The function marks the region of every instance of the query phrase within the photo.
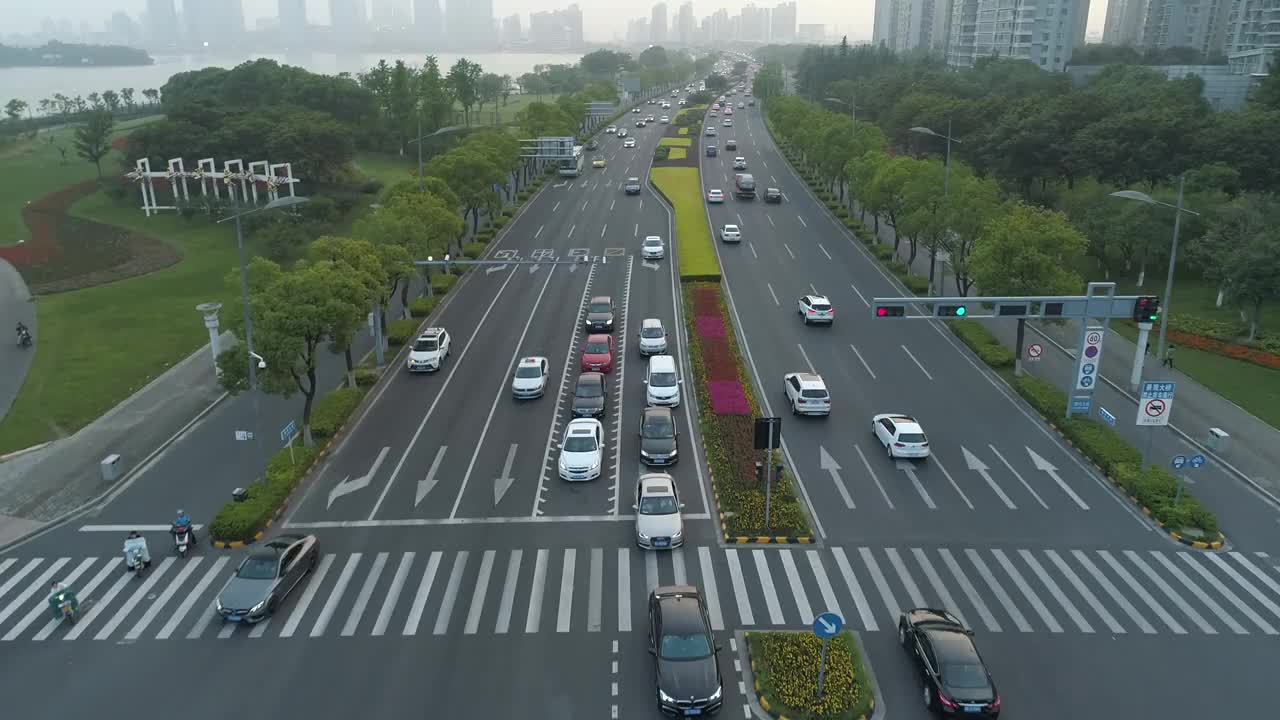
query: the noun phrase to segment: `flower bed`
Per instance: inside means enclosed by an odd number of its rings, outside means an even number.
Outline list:
[[[1169,340],[1175,344],[1184,346],[1222,355],[1272,369],[1280,369],[1280,355],[1247,345],[1237,344],[1199,335],[1193,335],[1170,328],[1167,334]]]
[[[827,665],[821,700],[817,695],[817,680],[821,657],[822,641],[809,631],[746,632],[748,651],[757,694],[762,707],[773,716],[796,720],[864,720],[874,709],[875,701],[856,640],[850,632],[846,631],[828,640]]]
[[[725,533],[730,536],[811,536],[809,521],[795,493],[789,474],[785,471],[773,481],[769,528],[764,523],[765,488],[756,480],[755,461],[764,459],[763,453],[754,449],[754,418],[762,415],[752,392],[720,287],[717,283],[687,283],[683,285],[686,327],[690,340],[690,360],[694,373],[703,443],[719,509],[723,516]]]
[[[699,281],[703,280],[719,282],[721,274],[701,196],[699,177],[699,170],[695,167],[656,167],[651,170],[651,183],[673,208],[675,216],[676,236],[672,241],[676,245],[679,262],[679,270],[682,281]]]

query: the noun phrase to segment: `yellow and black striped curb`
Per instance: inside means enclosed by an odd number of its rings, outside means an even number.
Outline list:
[[[814,542],[812,535],[795,536],[781,536],[759,535],[753,536],[735,535],[730,532],[725,515],[722,511],[717,511],[723,540],[727,544],[810,544]],[[718,509],[721,505],[718,488],[715,482],[714,476],[708,467],[708,475],[711,480],[713,495]]]
[[[762,709],[772,717],[778,720],[789,720],[788,716],[784,715],[780,712],[772,708],[764,694],[762,688],[759,678],[758,665],[755,659],[750,660],[753,679],[754,689],[757,700]],[[868,711],[874,714],[875,704],[875,696],[871,695]],[[868,716],[867,714],[860,715],[858,720],[867,720]]]
[[[247,541],[241,540],[225,541],[213,540],[212,544],[214,548],[230,550],[237,549],[261,540],[265,535],[266,531],[273,525],[275,521],[283,512],[283,506],[272,518],[268,519],[265,527],[254,535],[252,539]]]

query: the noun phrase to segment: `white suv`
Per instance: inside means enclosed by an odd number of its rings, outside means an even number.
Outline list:
[[[588,481],[600,478],[604,449],[604,430],[600,420],[580,418],[572,420],[566,428],[558,462],[559,477],[567,481]]]
[[[644,383],[646,387],[646,403],[651,406],[677,407],[680,403],[680,382],[674,357],[670,355],[655,355],[649,359],[648,366]]]
[[[444,360],[451,352],[451,339],[448,333],[444,328],[432,327],[425,330],[417,339],[410,350],[406,363],[407,370],[413,372],[434,372],[440,369]]]
[[[873,431],[877,438],[884,446],[890,458],[927,458],[930,452],[927,438],[917,420],[907,415],[890,413],[873,416]]]
[[[661,321],[655,318],[649,318],[642,321],[638,342],[639,353],[643,356],[664,354],[667,350],[667,333]]]
[[[798,302],[798,312],[806,325],[813,323],[821,323],[832,324],[834,320],[834,311],[828,298],[820,295],[807,295],[801,297]]]
[[[831,410],[831,399],[829,393],[821,376],[811,373],[795,372],[784,375],[785,393],[794,415],[829,415]]]
[[[636,491],[637,500],[633,507],[636,512],[636,523],[635,528],[637,545],[644,549],[666,549],[679,547],[684,544],[681,510],[684,506],[679,499],[673,477],[664,473],[647,473],[640,476]]]

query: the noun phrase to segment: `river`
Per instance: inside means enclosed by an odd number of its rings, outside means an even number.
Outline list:
[[[249,60],[264,57],[322,74],[355,73],[367,70],[383,58],[390,63],[400,59],[413,66],[421,66],[425,61],[425,54],[386,53],[355,53],[345,54],[304,52],[273,55],[249,53],[231,56],[203,55],[157,56],[155,64],[147,66],[109,67],[0,68],[0,107],[11,98],[26,100],[35,112],[40,98],[51,98],[56,92],[71,97],[131,86],[139,103],[143,101],[142,90],[149,88],[160,89],[173,74],[213,66],[230,68]],[[485,53],[461,54],[436,53],[444,73],[457,59],[464,57],[479,64],[485,71],[517,77],[540,64],[576,64],[581,56],[574,53]]]

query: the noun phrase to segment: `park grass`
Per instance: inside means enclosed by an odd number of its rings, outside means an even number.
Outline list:
[[[30,232],[23,221],[21,211],[27,203],[81,182],[92,179],[97,175],[94,165],[77,156],[72,144],[75,129],[68,127],[49,131],[41,131],[35,140],[20,140],[15,145],[0,147],[0,175],[6,179],[0,183],[0,246],[30,241]],[[163,117],[156,115],[118,123],[115,135],[119,136],[140,125]],[[119,166],[120,153],[113,150],[102,161],[104,174],[114,173]],[[57,146],[67,149],[67,158],[64,164]]]
[[[676,243],[682,281],[699,280],[719,281],[721,275],[701,194],[698,169],[686,167],[656,167],[651,170],[651,181],[674,208],[676,219]]]
[[[407,154],[403,156],[392,153],[368,152],[361,152],[356,155],[353,164],[361,171],[370,177],[380,181],[385,185],[390,185],[396,182],[416,177],[416,154]]]
[[[37,299],[39,341],[29,374],[9,413],[0,422],[0,455],[72,433],[90,423],[206,343],[208,336],[195,305],[205,301],[223,301],[233,308],[236,294],[224,284],[225,275],[236,267],[237,257],[233,230],[201,220],[186,221],[175,215],[160,215],[147,219],[138,208],[117,206],[103,193],[95,193],[74,205],[71,214],[146,233],[177,248],[184,256],[177,265],[154,273],[81,290],[44,296]]]
[[[499,99],[496,109],[493,103],[487,103],[483,110],[472,110],[471,124],[477,126],[508,125],[516,123],[516,115],[527,107],[530,103],[539,101],[536,95],[511,95],[504,107]],[[552,95],[544,95],[540,102],[549,103],[554,103],[558,96]],[[461,114],[462,110],[461,105],[454,103],[460,124],[462,120]]]
[[[664,137],[659,140],[659,145],[666,145],[680,147],[689,147],[693,141],[688,138],[668,137]]]
[[[687,151],[685,148],[677,147],[672,147],[669,152],[668,160],[683,160],[687,158]]]

